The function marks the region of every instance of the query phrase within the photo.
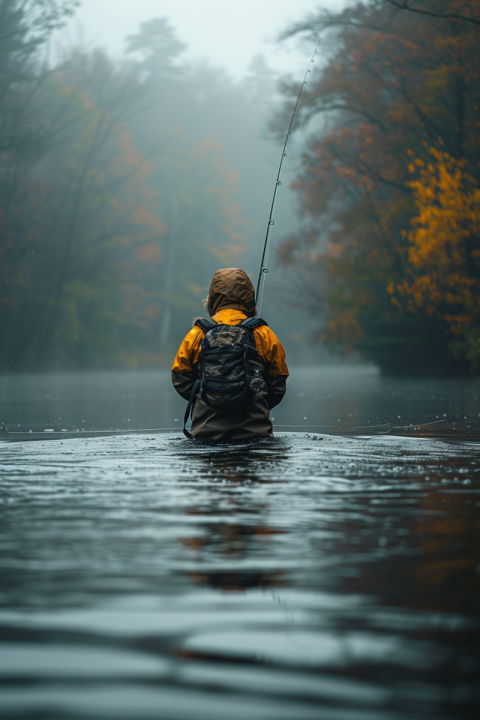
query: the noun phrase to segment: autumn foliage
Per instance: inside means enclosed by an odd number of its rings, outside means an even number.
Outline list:
[[[364,0],[336,14],[317,13],[292,29],[290,34],[322,35],[321,51],[327,61],[311,75],[300,118],[308,138],[301,171],[296,183],[302,231],[285,240],[278,254],[281,262],[303,278],[303,304],[318,321],[318,338],[345,352],[356,351],[391,374],[463,374],[480,372],[479,256],[480,104],[480,10],[477,2],[424,0],[412,4],[423,13],[403,10],[388,0]],[[295,86],[285,84],[285,95],[292,97]]]
[[[408,169],[417,176],[408,185],[412,190],[418,213],[411,221],[413,228],[407,234],[410,246],[407,254],[408,260],[403,281],[396,286],[391,282],[387,289],[392,296],[392,301],[398,308],[414,314],[423,311],[431,318],[437,318],[444,326],[446,335],[452,338],[452,348],[464,346],[475,370],[480,369],[479,345],[480,335],[480,191],[474,178],[465,172],[466,159],[456,160],[441,150],[430,148],[431,162],[415,159]]]

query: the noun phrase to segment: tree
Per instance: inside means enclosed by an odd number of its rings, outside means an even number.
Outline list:
[[[412,5],[412,0],[385,0],[392,6],[400,10],[405,10],[410,12],[435,18],[454,20],[460,20],[465,22],[469,22],[473,24],[480,25],[480,20],[471,15],[461,12],[462,8],[465,4],[464,0],[460,0],[455,3],[450,3],[449,12],[443,12],[434,7],[441,7],[440,3],[425,2],[418,4]],[[458,7],[458,11],[454,10]]]
[[[30,169],[48,152],[69,103],[67,98],[57,105],[57,113],[50,112],[45,87],[52,75],[43,56],[45,45],[53,30],[61,26],[79,3],[74,0],[0,0],[0,307],[0,331],[2,335],[0,366],[5,366],[5,358],[22,352],[23,343],[16,333],[24,329],[15,323],[19,320],[16,313],[19,303],[26,307],[29,303],[29,276],[33,262],[34,244],[38,235],[36,217],[43,203],[45,192],[44,184],[29,176]]]
[[[183,42],[179,41],[166,18],[156,18],[141,24],[139,34],[127,37],[127,52],[139,55],[143,69],[150,78],[158,76],[171,78],[175,74],[174,62],[186,47]]]
[[[336,14],[320,13],[295,26],[290,34],[327,32],[328,62],[309,83],[300,119],[311,135],[296,184],[302,217],[308,217],[301,232],[286,240],[279,256],[283,263],[295,266],[305,279],[304,303],[319,322],[317,337],[344,351],[356,350],[379,365],[386,372],[396,374],[466,373],[471,366],[470,351],[459,349],[458,342],[451,339],[451,324],[438,314],[428,314],[424,305],[415,313],[401,312],[387,289],[401,285],[410,271],[408,227],[418,208],[415,187],[411,186],[408,151],[427,164],[428,148],[440,148],[457,162],[462,162],[465,173],[476,180],[480,177],[479,90],[478,28],[473,24],[454,19],[434,18],[407,12],[392,13],[391,5],[383,0],[368,0]],[[479,19],[479,10],[474,2],[463,2],[462,10]],[[448,2],[447,9],[458,9],[457,2]],[[290,108],[292,89],[285,87]]]
[[[123,344],[119,327],[123,324],[120,288],[127,283],[125,275],[131,252],[159,238],[165,228],[156,213],[149,180],[151,173],[144,157],[134,150],[132,136],[120,119],[128,113],[137,92],[136,85],[116,71],[100,52],[88,57],[77,57],[65,71],[56,73],[44,89],[53,112],[65,95],[69,97],[68,111],[50,149],[30,170],[27,187],[41,188],[41,199],[21,207],[23,214],[35,217],[35,226],[29,237],[28,252],[19,253],[20,239],[18,231],[12,233],[6,305],[2,320],[6,343],[2,345],[2,363],[7,367],[54,367],[66,364],[84,366],[112,360]]]
[[[387,289],[399,309],[415,314],[422,310],[430,317],[436,317],[447,326],[451,339],[451,347],[459,355],[465,354],[471,362],[474,371],[480,370],[480,192],[475,179],[465,172],[465,159],[456,160],[446,153],[435,148],[430,148],[431,163],[415,158],[408,169],[418,177],[408,184],[413,193],[418,215],[412,219],[413,229],[406,233],[410,244],[408,251],[408,262],[403,282],[395,287],[392,282]]]
[[[176,346],[202,305],[211,275],[221,265],[244,264],[244,249],[251,242],[253,261],[257,259],[274,170],[269,164],[269,145],[260,135],[266,92],[272,93],[274,77],[259,58],[253,73],[261,72],[261,85],[252,78],[237,84],[223,71],[201,63],[193,66],[179,61],[183,47],[164,18],[151,20],[127,39],[127,55],[114,61],[101,51],[74,48],[54,66],[43,51],[50,32],[60,21],[60,15],[39,13],[41,9],[73,9],[76,2],[10,2],[19,11],[9,24],[0,77],[7,77],[8,100],[0,109],[0,186],[0,270],[0,369],[10,371],[170,364]],[[241,216],[240,199],[248,206],[249,227]],[[243,188],[233,167],[244,174]]]

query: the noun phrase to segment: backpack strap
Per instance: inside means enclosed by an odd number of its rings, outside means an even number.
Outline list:
[[[257,328],[263,326],[268,326],[267,322],[262,319],[263,318],[257,317],[249,318],[240,322],[239,325],[247,329],[252,331]]]
[[[192,439],[192,434],[187,430],[186,425],[191,414],[196,400],[196,395],[201,383],[201,379],[197,379],[194,383],[184,416],[183,432],[186,438]],[[205,334],[210,330],[217,326],[217,323],[209,321],[203,318],[197,318],[194,323],[194,327],[196,326],[203,330]]]
[[[198,378],[193,385],[189,400],[184,416],[184,420],[183,433],[187,438],[192,439],[193,437],[191,433],[185,428],[187,423],[195,402],[196,396],[197,391],[200,385],[200,381]]]
[[[201,318],[197,318],[194,324],[194,325],[202,329],[205,333],[217,326],[217,323],[208,321],[208,320]]]
[[[261,326],[268,326],[266,321],[259,317],[255,317],[253,318],[248,318],[238,323],[240,326],[244,327],[249,330],[253,330]],[[197,326],[202,329],[205,333],[212,329],[218,325],[218,323],[209,321],[203,318],[197,318],[193,326]]]

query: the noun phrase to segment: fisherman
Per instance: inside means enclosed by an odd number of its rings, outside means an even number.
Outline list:
[[[280,403],[285,393],[288,374],[284,349],[278,339],[261,318],[256,317],[255,290],[247,274],[239,268],[224,268],[214,274],[206,302],[208,313],[214,322],[198,318],[180,346],[172,367],[172,381],[175,389],[188,403],[183,431],[187,437],[210,441],[242,441],[273,436],[270,410]],[[191,433],[185,427],[190,413],[192,418]]]

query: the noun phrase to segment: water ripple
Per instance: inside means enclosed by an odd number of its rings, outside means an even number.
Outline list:
[[[287,434],[246,445],[212,446],[189,442],[177,435],[146,435],[0,445],[0,569],[3,581],[0,593],[0,705],[7,717],[116,718],[240,718],[361,720],[472,716],[479,711],[480,503],[480,448],[476,445],[390,437],[345,438],[312,434]]]

